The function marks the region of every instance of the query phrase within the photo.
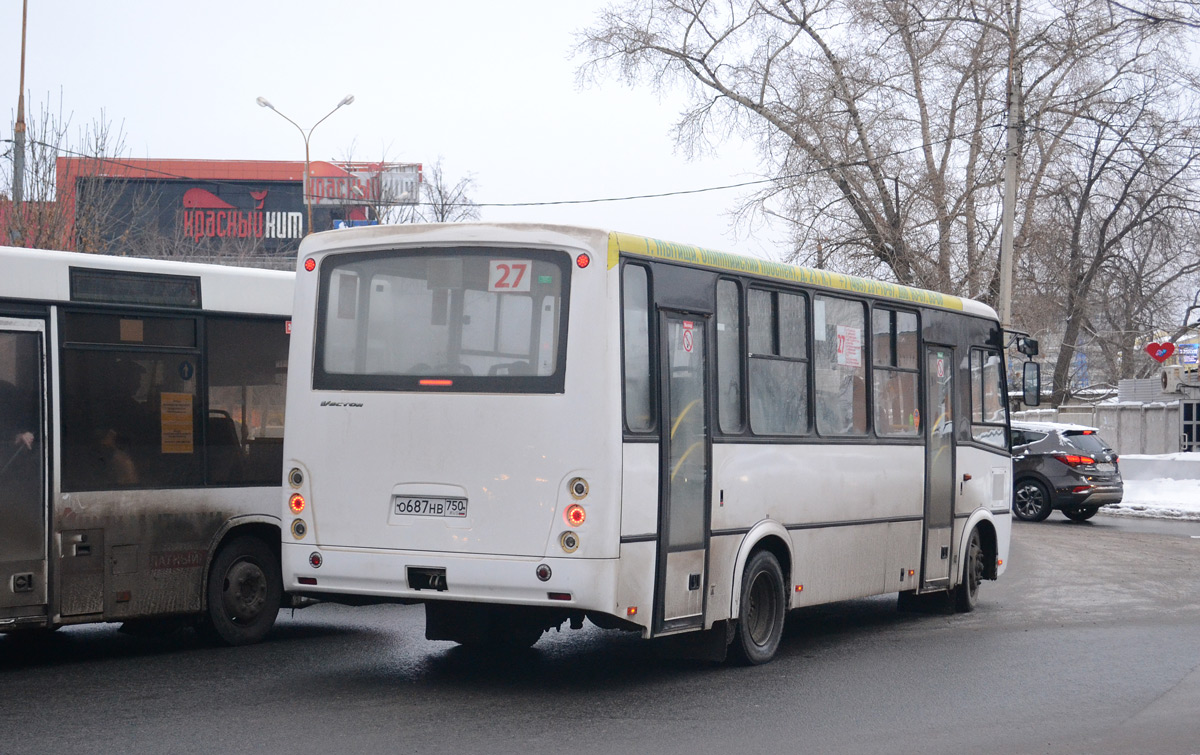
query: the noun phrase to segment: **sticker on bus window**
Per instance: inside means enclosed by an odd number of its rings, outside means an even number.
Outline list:
[[[194,454],[193,395],[184,393],[162,392],[160,398],[161,434],[161,453],[166,454]]]
[[[488,291],[497,293],[518,292],[530,292],[530,272],[532,260],[490,260]]]
[[[837,330],[837,364],[844,366],[857,368],[861,366],[861,329],[838,325]]]

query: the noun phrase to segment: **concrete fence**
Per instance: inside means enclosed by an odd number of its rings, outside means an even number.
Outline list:
[[[1097,427],[1106,441],[1113,445],[1118,454],[1164,454],[1180,452],[1181,413],[1179,401],[1166,403],[1121,403],[1092,406],[1064,406],[1057,409],[1031,409],[1012,413],[1012,420],[1073,423]]]

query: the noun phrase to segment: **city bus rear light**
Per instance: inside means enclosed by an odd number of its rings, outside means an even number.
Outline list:
[[[587,253],[582,253],[577,256],[576,261],[577,266],[582,269],[587,268],[590,264],[590,257]]]
[[[564,515],[565,520],[568,526],[573,527],[578,527],[584,523],[586,519],[586,513],[583,507],[578,504],[573,504],[565,510]]]
[[[315,259],[311,258],[306,259],[304,263],[304,269],[308,272],[312,272],[316,266]]]
[[[314,568],[318,568],[322,565],[323,561],[322,555],[318,552],[314,552],[310,554],[309,559],[310,566]]]
[[[453,381],[448,379],[421,379],[418,385],[425,386],[436,386],[445,387],[453,385]]]
[[[289,499],[289,507],[292,512],[297,515],[304,511],[306,504],[304,497],[298,493],[293,493]]]
[[[318,583],[316,578],[308,577],[300,577],[298,580],[299,583],[305,585],[317,585]]]
[[[569,601],[573,598],[570,593],[553,592],[549,592],[547,595],[550,600],[565,601]]]
[[[636,616],[638,612],[638,608],[635,606],[631,606],[627,608],[627,616]]]

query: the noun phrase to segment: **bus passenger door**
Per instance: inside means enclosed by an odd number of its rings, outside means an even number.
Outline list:
[[[709,475],[711,435],[707,424],[706,341],[707,315],[662,311],[660,320],[661,354],[660,426],[661,433],[659,532],[655,595],[654,634],[704,626],[710,487]]]
[[[954,350],[947,346],[927,345],[925,365],[926,399],[925,427],[926,453],[925,471],[926,475],[924,517],[924,551],[922,588],[946,587],[950,585],[955,485],[954,481],[955,449],[953,416]]]
[[[0,318],[0,626],[17,624],[32,620],[40,622],[46,618],[47,590],[47,470],[45,366],[45,323],[39,320]]]

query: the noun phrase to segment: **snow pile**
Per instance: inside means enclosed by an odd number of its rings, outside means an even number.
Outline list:
[[[1200,452],[1157,455],[1123,455],[1119,461],[1124,484],[1124,494],[1121,504],[1101,507],[1100,512],[1108,515],[1200,520]]]
[[[1105,506],[1100,509],[1100,513],[1111,515],[1182,519],[1200,521],[1200,480],[1191,479],[1183,480],[1159,478],[1150,480],[1125,480],[1123,500],[1120,504]]]

